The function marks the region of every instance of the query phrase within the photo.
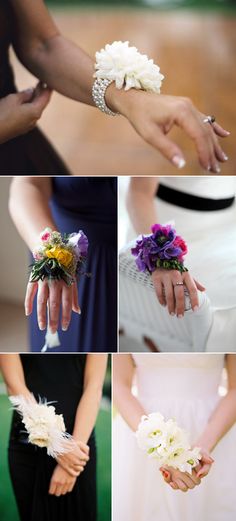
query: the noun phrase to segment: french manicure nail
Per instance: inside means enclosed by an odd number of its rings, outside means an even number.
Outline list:
[[[175,316],[175,313],[173,312],[169,313],[172,315],[170,316]]]
[[[62,327],[62,331],[64,331],[64,332],[68,330],[68,325],[63,325]]]
[[[183,318],[183,314],[181,314],[179,315],[178,316],[179,319]]]
[[[216,173],[220,173],[221,171],[221,170],[218,164],[217,166],[216,164],[215,169]]]
[[[30,313],[28,309],[25,309],[25,315],[28,316],[30,315]]]
[[[223,157],[224,161],[227,161],[228,160],[228,156],[224,153],[223,152]]]
[[[45,325],[41,322],[39,324],[39,328],[40,330],[44,330],[45,329]]]
[[[199,306],[196,305],[193,309],[194,313],[195,312],[199,310]]]
[[[227,135],[230,135],[231,134],[230,131],[225,131]]]
[[[178,169],[182,169],[186,164],[186,161],[181,157],[177,155],[176,155],[172,158],[172,162]]]

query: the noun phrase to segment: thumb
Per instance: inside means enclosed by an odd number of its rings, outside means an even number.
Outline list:
[[[206,288],[200,283],[196,280],[194,278],[194,281],[198,290],[202,292],[206,290]]]
[[[32,102],[32,106],[33,106],[41,113],[43,112],[50,100],[52,92],[48,87],[44,87],[42,84],[38,84],[36,88],[35,95],[35,96]]]
[[[32,87],[33,88],[29,88],[17,93],[16,95],[20,104],[28,103],[32,101],[35,91],[36,90]]]
[[[173,165],[179,169],[183,168],[185,166],[186,162],[184,158],[183,153],[179,147],[168,137],[164,135],[160,128],[154,127],[154,129],[151,137],[148,141],[151,145],[158,149]]]

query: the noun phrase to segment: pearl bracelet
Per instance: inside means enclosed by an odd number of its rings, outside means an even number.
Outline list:
[[[93,100],[96,106],[104,113],[108,115],[113,116],[119,115],[119,113],[116,113],[110,110],[109,108],[106,104],[105,98],[105,94],[108,87],[113,81],[114,80],[102,79],[96,79],[93,85],[92,90],[92,94]]]
[[[104,113],[114,116],[118,114],[113,112],[106,104],[105,97],[106,90],[113,81],[117,89],[121,89],[128,90],[132,88],[152,92],[159,94],[164,77],[160,72],[160,68],[151,60],[145,55],[139,53],[136,47],[131,47],[128,42],[115,41],[111,44],[107,44],[105,48],[96,53],[95,73],[94,74],[95,81],[92,90],[92,95],[95,105]]]

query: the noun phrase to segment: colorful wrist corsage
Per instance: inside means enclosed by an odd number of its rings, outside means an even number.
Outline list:
[[[162,268],[172,270],[177,270],[182,273],[188,271],[184,264],[183,258],[187,251],[187,246],[182,237],[177,235],[173,225],[167,225],[163,226],[159,224],[154,224],[151,229],[153,233],[147,236],[142,236],[142,239],[137,239],[135,247],[131,249],[131,253],[136,257],[136,264],[139,271],[143,272],[147,271],[151,273],[157,269],[155,268]]]
[[[156,459],[160,466],[165,465],[170,466],[183,472],[187,472],[191,474],[194,467],[198,465],[201,458],[200,449],[197,447],[191,448],[188,433],[178,426],[177,422],[173,419],[165,420],[163,416],[158,412],[142,417],[136,433],[137,442],[140,449],[144,451],[149,457]]]
[[[50,280],[62,280],[69,286],[74,282],[77,276],[83,273],[83,267],[86,260],[88,249],[88,238],[81,229],[78,233],[66,234],[62,234],[57,231],[53,231],[49,228],[46,228],[40,235],[40,242],[33,252],[34,259],[34,263],[31,265],[32,269],[30,278],[30,282],[35,282],[46,278]]]
[[[47,454],[55,458],[61,454],[72,451],[75,444],[75,442],[71,435],[66,432],[63,415],[56,414],[55,408],[45,399],[39,399],[39,403],[36,402],[32,394],[32,398],[21,396],[10,396],[9,398],[13,406],[13,408],[21,417],[27,433],[28,435],[28,442],[41,448],[47,448]]]

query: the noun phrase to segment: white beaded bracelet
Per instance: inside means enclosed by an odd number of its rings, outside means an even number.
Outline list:
[[[92,89],[92,94],[95,105],[104,113],[114,116],[117,115],[106,106],[105,97],[106,90],[111,83],[115,82],[116,88],[121,89],[128,90],[132,88],[153,92],[159,94],[164,77],[160,72],[160,68],[150,59],[145,55],[139,53],[136,47],[131,47],[128,42],[115,41],[111,44],[107,44],[105,48],[96,53],[96,58],[94,78],[96,78]]]

